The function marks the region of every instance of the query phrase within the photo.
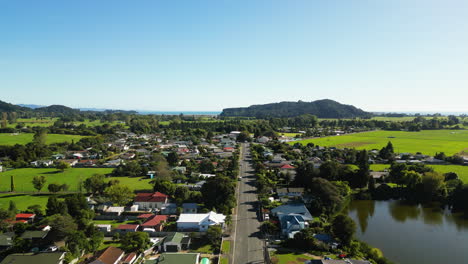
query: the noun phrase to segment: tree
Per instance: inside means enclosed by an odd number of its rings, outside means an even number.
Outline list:
[[[59,201],[58,200],[55,196],[52,196],[48,198],[48,201],[46,207],[46,215],[49,216],[53,215],[58,214],[62,215],[67,214],[67,206],[65,202]]]
[[[142,253],[148,246],[150,242],[150,241],[148,233],[142,232],[132,232],[124,235],[121,239],[121,244],[123,249],[127,252],[137,252]]]
[[[132,201],[135,195],[131,189],[127,186],[126,185],[116,184],[118,185],[113,185],[105,189],[104,193],[106,197],[108,197],[112,202],[122,206],[127,204]]]
[[[57,164],[56,169],[57,169],[61,171],[63,173],[66,169],[70,168],[70,164],[63,161],[61,161]]]
[[[178,156],[176,152],[170,152],[167,157],[166,159],[170,166],[177,166],[178,164],[178,160],[179,160]]]
[[[341,214],[335,217],[332,222],[331,227],[331,232],[345,245],[349,245],[356,231],[356,224],[349,216]]]
[[[36,131],[35,135],[34,133],[33,142],[34,144],[42,146],[46,145],[47,134],[47,130],[45,129],[41,129],[37,131]]]
[[[107,185],[105,181],[105,176],[101,174],[95,174],[89,178],[86,179],[83,184],[85,189],[89,192],[93,194],[102,194],[104,191]]]
[[[269,221],[264,221],[266,222],[263,222],[260,228],[262,232],[269,234],[273,234],[279,231],[279,229],[277,225]]]
[[[189,198],[190,192],[188,188],[184,186],[177,186],[174,194],[174,198],[180,203],[181,203],[185,201]]]
[[[88,252],[93,252],[97,251],[103,242],[104,240],[104,234],[101,232],[95,232],[90,238],[88,242],[87,249]]]
[[[368,158],[369,160],[368,154],[366,150],[363,150],[359,152],[358,163],[359,168],[357,172],[354,175],[350,183],[353,187],[360,188],[366,187],[368,184],[370,176],[369,169],[369,165]]]
[[[15,192],[15,190],[14,177],[15,176],[11,175],[11,179],[10,192]]]
[[[222,229],[221,226],[217,225],[212,225],[211,227],[210,225],[206,233],[206,235],[207,239],[212,246],[215,250],[215,251],[219,250],[221,242],[222,233]]]
[[[46,180],[45,176],[41,175],[39,176],[35,176],[32,181],[32,183],[34,187],[38,192],[42,189],[46,182]]]
[[[248,131],[242,131],[237,137],[237,141],[240,142],[244,142],[250,140],[250,135]]]
[[[69,251],[73,256],[77,257],[81,255],[80,253],[87,247],[88,243],[87,238],[83,232],[81,231],[76,231],[67,236],[66,241],[66,245]]]
[[[340,194],[340,190],[336,186],[325,179],[321,178],[313,178],[311,182],[312,182],[311,187],[311,194],[314,198],[314,199],[311,205],[312,209],[316,214],[320,214],[324,213],[327,214],[331,214],[335,212],[343,202],[343,198]]]
[[[176,189],[176,185],[169,181],[165,180],[157,179],[154,184],[153,190],[159,192],[163,193],[167,195],[174,195]]]
[[[57,241],[62,239],[77,231],[78,227],[74,220],[70,215],[66,214],[57,214],[50,216],[45,219],[45,223],[51,226],[51,231],[53,235]]]
[[[200,163],[199,168],[200,172],[203,173],[213,173],[215,169],[215,166],[214,166],[212,161],[208,159],[205,159]]]
[[[61,185],[54,183],[52,183],[48,185],[48,188],[49,192],[56,193],[60,191],[61,189]]]
[[[235,186],[231,179],[227,177],[223,176],[215,176],[217,177],[212,177],[206,180],[206,183],[202,186],[201,191],[204,202],[207,208],[213,208],[220,212],[224,214],[229,214],[231,210],[235,205]]]
[[[12,217],[16,215],[17,211],[17,207],[14,201],[12,200],[10,200],[9,205],[8,211],[9,211],[11,217],[12,215]]]

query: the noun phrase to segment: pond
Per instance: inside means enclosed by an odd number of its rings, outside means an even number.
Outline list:
[[[346,210],[348,214],[357,224],[356,237],[374,247],[381,249],[386,257],[395,263],[404,264],[413,264],[422,263],[426,264],[455,263],[468,263],[468,219],[452,214],[447,210],[443,210],[438,207],[429,207],[409,204],[399,201],[352,201]]]

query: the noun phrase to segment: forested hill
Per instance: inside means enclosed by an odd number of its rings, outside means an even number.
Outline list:
[[[254,117],[258,118],[281,117],[293,117],[305,114],[311,114],[316,116],[319,118],[342,118],[369,117],[373,114],[364,111],[351,105],[345,105],[329,99],[324,99],[311,102],[297,101],[299,102],[284,102],[259,105],[253,105],[249,107],[223,109],[221,116],[228,117]]]

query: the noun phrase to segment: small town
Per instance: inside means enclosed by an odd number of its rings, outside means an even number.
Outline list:
[[[468,1],[337,1],[213,0],[191,1],[68,1],[46,0],[38,1],[1,1],[0,9],[0,264],[411,264],[468,263],[464,254],[468,240],[468,73],[466,65],[468,58]]]

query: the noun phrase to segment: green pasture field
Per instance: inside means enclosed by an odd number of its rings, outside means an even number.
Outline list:
[[[26,194],[14,193],[2,193],[4,194],[0,194],[0,208],[7,209],[9,206],[10,200],[14,202],[18,210],[26,210],[28,206],[39,204],[37,205],[41,205],[43,211],[45,210],[49,195],[41,195],[43,194],[37,195]]]
[[[293,138],[297,136],[295,135],[300,135],[300,133],[287,133],[279,132],[277,133],[281,136],[291,137]]]
[[[392,131],[374,131],[351,134],[310,139],[288,142],[292,145],[298,143],[305,145],[309,143],[314,143],[315,145],[341,148],[372,149],[380,149],[386,145],[391,140],[396,153],[413,153],[420,152],[427,155],[433,155],[437,152],[444,152],[448,155],[468,153],[468,130],[426,130],[418,132]]]
[[[32,142],[34,134],[30,133],[0,133],[0,145],[5,145],[26,144]],[[73,140],[78,141],[85,136],[76,135],[54,134],[48,134],[46,138],[46,143],[48,144],[66,142],[70,142]]]
[[[18,122],[14,123],[8,123],[7,127],[14,128],[19,124],[23,125],[21,126],[34,127],[45,127],[52,126],[57,119],[58,121],[58,118],[20,118],[16,120]]]
[[[443,173],[453,172],[457,174],[461,180],[465,183],[468,183],[468,166],[454,165],[427,165],[430,167],[434,168],[434,171],[438,172]],[[384,171],[382,170],[387,169],[391,166],[387,164],[370,164],[370,169],[374,171]]]
[[[108,174],[112,172],[113,168],[71,168],[64,171],[63,173],[53,168],[25,168],[21,169],[16,169],[0,173],[0,191],[7,192],[5,191],[10,191],[11,178],[12,174],[14,176],[15,192],[36,192],[32,184],[32,179],[36,176],[42,175],[46,177],[46,183],[41,192],[48,192],[47,187],[49,183],[65,184],[69,185],[69,191],[76,192],[74,191],[79,191],[79,184],[88,178],[95,174]],[[152,186],[149,179],[138,177],[109,177],[105,180],[111,180],[115,179],[119,180],[121,184],[126,185],[133,190],[145,190],[143,189],[151,190]]]

